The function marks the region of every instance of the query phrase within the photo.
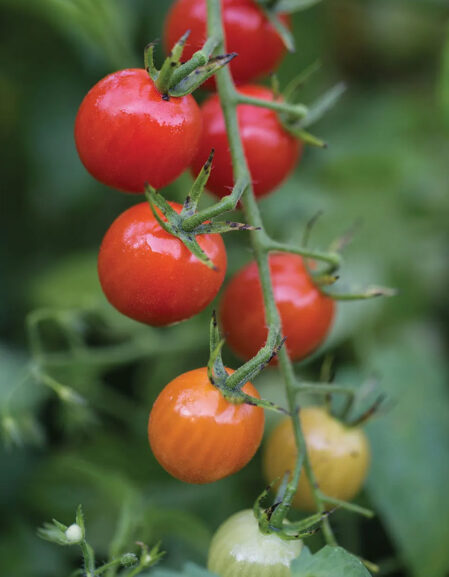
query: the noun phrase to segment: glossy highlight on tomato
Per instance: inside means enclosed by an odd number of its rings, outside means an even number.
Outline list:
[[[155,188],[164,187],[176,179],[189,165],[197,150],[201,127],[201,118],[198,106],[192,96],[164,99],[144,69],[126,69],[111,74],[100,81],[88,92],[79,109],[75,124],[75,142],[81,160],[87,170],[99,181],[111,187],[130,193],[143,193],[146,182]]]
[[[244,150],[256,197],[264,196],[279,186],[294,169],[302,153],[302,143],[292,136],[282,127],[276,112],[260,107],[244,104],[237,107],[238,122]],[[221,198],[231,192],[234,182],[231,158],[225,123],[218,95],[212,95],[201,107],[203,126],[198,152],[192,163],[193,174],[198,174],[213,148],[215,153],[212,169],[207,185],[208,190]],[[264,87],[253,85],[238,88],[240,93],[265,100],[274,100],[272,91]]]
[[[332,299],[322,294],[314,284],[300,256],[287,253],[270,254],[269,262],[275,300],[282,322],[283,333],[287,340],[285,345],[292,360],[297,361],[305,357],[316,349],[325,339],[331,327],[335,311],[335,304]],[[252,358],[265,343],[268,331],[265,320],[263,296],[256,262],[251,262],[235,275],[224,291],[220,307],[220,317],[224,336],[229,346],[240,358],[247,359]]]
[[[148,425],[148,435],[151,448],[160,465],[173,476],[184,482],[198,484],[211,483],[237,472],[251,460],[260,444],[264,427],[264,409],[246,404],[233,404],[226,400],[218,389],[211,384],[208,378],[207,368],[200,368],[182,374],[169,383],[162,391],[156,400],[150,413]],[[251,383],[246,383],[242,391],[259,399],[259,393]],[[234,371],[227,369],[229,375]]]
[[[208,569],[221,577],[291,577],[290,563],[301,553],[303,545],[301,540],[284,541],[274,534],[265,535],[261,533],[256,519],[252,510],[243,510],[233,515],[222,524],[214,535],[210,546],[208,558]]]
[[[238,56],[231,62],[230,67],[234,81],[239,85],[275,71],[286,51],[283,41],[275,29],[265,16],[254,0],[222,0],[222,11],[225,36],[226,52],[236,52]],[[201,49],[207,38],[207,9],[206,0],[177,0],[170,9],[164,27],[164,44],[168,54],[173,46],[186,31],[190,29],[190,35],[183,54],[184,61],[190,58],[196,50]],[[281,13],[280,17],[284,24],[289,26],[290,20],[287,15]],[[215,87],[212,79],[206,83],[206,87],[211,88]]]
[[[100,248],[98,260],[98,270],[100,282],[106,297],[113,306],[128,317],[153,326],[167,325],[189,318],[204,309],[215,297],[223,281],[227,263],[226,252],[222,238],[217,234],[209,234],[197,236],[198,243],[215,264],[218,270],[212,270],[196,258],[178,238],[165,231],[156,220],[148,203],[144,202],[127,209],[112,223],[105,236]],[[180,212],[183,206],[170,202],[171,207]]]
[[[323,407],[306,407],[299,412],[300,420],[310,461],[320,490],[330,497],[347,501],[352,499],[359,491],[367,474],[370,458],[370,450],[368,441],[362,429],[349,427],[331,416]],[[271,481],[294,469],[297,453],[291,419],[287,418],[280,422],[271,434],[265,447],[263,461],[264,473],[267,480]],[[315,511],[316,507],[312,491],[304,472],[302,471],[297,491],[292,504],[299,509],[306,511]]]

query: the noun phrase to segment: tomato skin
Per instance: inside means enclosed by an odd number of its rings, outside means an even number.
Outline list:
[[[221,577],[291,577],[290,563],[300,554],[303,545],[301,540],[283,541],[276,534],[265,535],[260,533],[257,521],[251,510],[243,510],[233,515],[222,524],[214,535],[210,546],[208,558],[208,569]]]
[[[321,344],[330,330],[334,316],[335,304],[332,299],[322,294],[313,283],[300,256],[287,253],[270,254],[269,261],[275,300],[280,315],[288,353],[293,361],[300,360],[309,354]],[[265,323],[263,296],[256,262],[253,261],[240,270],[232,279],[224,291],[220,306],[220,315],[223,332],[229,346],[238,356],[246,360],[254,356],[265,343],[268,330]]]
[[[279,186],[294,169],[302,153],[302,143],[286,131],[281,125],[275,111],[245,104],[237,107],[238,121],[245,154],[251,176],[256,197],[264,196]],[[198,152],[192,163],[193,174],[197,175],[214,147],[215,153],[212,169],[206,188],[219,197],[229,194],[234,184],[231,158],[224,117],[222,112],[218,95],[212,95],[201,107],[203,126]],[[247,85],[238,89],[241,94],[266,100],[274,100],[274,94],[267,88],[254,85]]]
[[[165,101],[144,69],[127,69],[110,74],[97,83],[88,93],[81,104],[75,121],[75,140],[77,149],[82,162],[91,175],[104,184],[128,193],[143,193],[145,182],[156,188],[164,187],[177,178],[189,165],[196,152],[201,131],[201,118],[198,106],[191,95]]]
[[[370,451],[368,441],[362,429],[348,427],[330,415],[322,407],[306,407],[300,411],[299,415],[309,457],[318,485],[323,493],[334,498],[349,501],[357,494],[366,476],[370,459]],[[271,481],[289,470],[293,470],[297,454],[291,419],[287,418],[281,421],[269,437],[264,451],[263,464],[265,477]],[[295,507],[305,511],[315,511],[316,509],[310,484],[302,471],[293,503]]]
[[[285,47],[279,35],[253,0],[222,0],[222,10],[225,36],[226,52],[235,52],[239,55],[230,63],[230,68],[234,81],[238,84],[242,84],[271,73],[277,68],[286,51]],[[207,37],[207,13],[206,0],[179,0],[174,3],[169,12],[164,27],[164,45],[167,53],[186,31],[190,29],[190,35],[183,54],[184,61],[190,58],[196,50],[201,49]],[[285,25],[290,26],[290,17],[284,14],[280,16]],[[204,86],[212,90],[216,84],[211,78]]]
[[[176,478],[187,483],[200,484],[211,483],[237,472],[251,460],[260,444],[264,427],[264,412],[262,408],[244,404],[238,405],[228,402],[222,395],[209,381],[206,367],[184,373],[173,380],[164,388],[156,400],[150,413],[148,425],[148,435],[151,448],[156,458],[163,468]],[[242,388],[247,394],[259,398],[258,392],[250,382]],[[227,369],[229,374],[235,371]]]
[[[100,283],[107,298],[114,307],[127,316],[135,320],[155,326],[161,326],[187,319],[204,309],[215,297],[223,281],[226,269],[226,252],[222,238],[217,233],[197,236],[198,243],[219,269],[211,270],[191,253],[179,239],[169,234],[159,225],[148,204],[144,202],[127,209],[111,225],[104,238],[99,251],[98,268]],[[168,203],[179,213],[182,207],[176,203]]]

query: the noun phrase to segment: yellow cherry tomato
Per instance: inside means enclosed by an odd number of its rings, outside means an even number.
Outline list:
[[[360,489],[366,476],[370,459],[370,451],[368,441],[362,429],[348,426],[333,417],[322,407],[308,407],[300,411],[300,420],[312,468],[321,492],[331,497],[347,501],[352,499]],[[282,478],[287,471],[294,471],[297,453],[291,420],[287,418],[279,423],[270,436],[265,447],[263,461],[264,473],[269,483],[277,478]],[[293,503],[296,508],[306,511],[315,511],[316,507],[311,488],[303,469]]]

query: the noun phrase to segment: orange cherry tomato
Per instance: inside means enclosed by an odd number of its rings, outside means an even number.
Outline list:
[[[300,420],[310,461],[320,490],[330,497],[347,501],[352,499],[360,489],[366,476],[370,459],[370,450],[368,441],[362,429],[349,427],[333,417],[322,407],[307,407],[300,411]],[[285,418],[270,435],[264,451],[263,463],[265,478],[271,482],[294,468],[297,454],[291,419]],[[315,511],[316,507],[309,481],[302,470],[293,505],[299,509],[306,511]]]
[[[217,388],[210,383],[206,368],[200,368],[182,374],[169,383],[162,391],[156,400],[150,413],[148,425],[148,435],[151,448],[156,458],[164,469],[178,479],[188,483],[201,484],[213,482],[237,472],[251,460],[260,444],[264,427],[264,409],[246,404],[233,404],[226,400]],[[243,387],[244,392],[259,399],[259,393],[250,382]],[[229,374],[235,371],[227,369]]]

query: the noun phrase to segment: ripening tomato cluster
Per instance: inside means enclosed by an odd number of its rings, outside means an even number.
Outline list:
[[[87,93],[76,116],[75,139],[78,153],[86,169],[100,182],[126,193],[143,194],[145,187],[164,188],[188,168],[197,176],[213,148],[215,154],[207,189],[218,197],[229,194],[234,182],[226,127],[218,95],[213,93],[200,108],[190,94],[180,97],[161,94],[146,69],[126,69],[106,76]],[[141,202],[119,215],[106,232],[99,252],[98,273],[105,296],[116,309],[131,319],[154,326],[166,326],[189,318],[203,310],[216,297],[225,277],[227,261],[225,246],[219,233],[197,235],[198,244],[216,266],[208,268],[177,238],[161,227],[162,212],[155,215],[147,202]],[[152,408],[148,424],[149,441],[156,459],[172,476],[190,483],[209,483],[235,473],[248,463],[260,445],[264,428],[264,413],[261,407],[228,402],[210,381],[205,367],[178,376],[163,389]],[[287,349],[293,361],[305,358],[323,342],[331,327],[335,311],[334,302],[316,287],[302,258],[292,254],[271,254],[269,262],[275,300],[281,318]],[[229,66],[238,91],[247,97],[270,101],[277,98],[269,88],[250,83],[276,68],[284,53],[283,41],[254,0],[221,0],[227,51],[239,53]],[[349,431],[319,408],[300,413],[311,461],[318,480],[329,495],[349,499],[360,487],[368,462],[368,448],[361,431]],[[279,186],[292,171],[302,155],[302,144],[283,127],[275,111],[249,104],[237,106],[238,123],[256,197],[264,196]],[[220,307],[221,326],[230,348],[244,360],[252,358],[265,343],[268,331],[257,264],[253,261],[236,274],[225,290]],[[188,28],[191,33],[182,58],[186,61],[206,40],[206,0],[177,0],[172,6],[165,25],[164,40],[167,53]],[[270,481],[292,469],[296,451],[289,419],[274,432],[267,445],[264,461],[265,474]],[[312,508],[310,488],[302,478],[295,504],[306,509]],[[242,391],[258,399],[258,391],[248,382]],[[171,208],[179,214],[182,205],[170,203]],[[212,79],[205,84],[213,90],[216,84]],[[288,27],[288,15],[281,18]]]
[[[192,96],[172,97],[161,94],[146,69],[127,69],[110,74],[95,85],[84,98],[76,117],[75,140],[79,155],[87,170],[104,184],[128,193],[142,194],[147,184],[155,188],[165,187],[189,167],[194,175],[198,174],[213,148],[215,155],[207,188],[219,197],[228,194],[233,185],[232,167],[224,119],[218,96],[214,94],[199,108]],[[203,266],[178,239],[164,230],[146,202],[132,207],[119,216],[107,231],[100,249],[98,264],[99,278],[106,297],[115,308],[132,319],[155,326],[167,325],[187,319],[204,309],[217,296],[226,272],[226,250],[219,234],[206,234],[198,236],[198,243],[215,265],[214,270]],[[276,68],[284,53],[283,41],[254,0],[222,0],[223,18],[227,51],[239,53],[229,66],[241,94],[264,100],[273,100],[275,95],[267,88],[247,83]],[[273,255],[271,264],[276,295],[292,357],[296,360],[311,352],[325,337],[333,318],[333,304],[314,287],[300,258],[293,255]],[[301,154],[302,144],[284,129],[274,111],[242,103],[237,110],[240,130],[256,196],[262,196],[277,187],[293,169]],[[222,323],[230,345],[241,358],[249,358],[262,346],[266,336],[262,299],[255,264],[235,277],[227,290],[222,304]],[[185,61],[206,42],[207,0],[177,0],[171,7],[165,24],[164,41],[167,53],[187,29],[191,31],[183,53]],[[242,318],[241,312],[250,301],[252,306]],[[181,206],[171,203],[173,209],[180,212]],[[281,16],[285,24],[289,25],[289,17]],[[214,82],[208,82],[208,88],[214,88]]]

